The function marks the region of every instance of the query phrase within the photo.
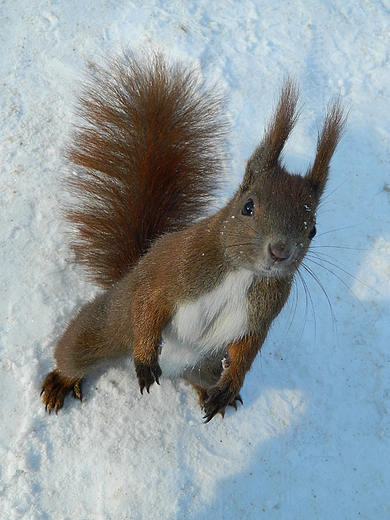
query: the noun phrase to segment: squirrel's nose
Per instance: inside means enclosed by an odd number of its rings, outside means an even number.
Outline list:
[[[269,253],[273,261],[282,261],[286,259],[290,256],[290,252],[288,248],[284,243],[279,242],[274,244],[269,244]]]

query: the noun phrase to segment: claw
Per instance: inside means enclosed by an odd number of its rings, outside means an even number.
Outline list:
[[[136,362],[135,363],[136,372],[139,383],[140,391],[143,396],[143,390],[146,388],[147,393],[150,393],[150,388],[155,381],[159,385],[159,377],[162,373],[161,369],[156,360],[156,364],[152,366],[146,363]]]
[[[73,387],[73,393],[74,397],[80,400],[81,403],[82,401],[82,394],[80,382],[76,382]]]
[[[204,424],[208,424],[206,423],[210,422],[213,417],[214,416],[210,413],[203,415],[204,423]]]
[[[206,413],[203,418],[207,424],[218,412],[224,418],[226,406],[232,406],[237,412],[237,401],[243,403],[242,399],[240,394],[233,395],[227,390],[221,390],[216,386],[209,389],[208,394],[208,398],[204,404],[204,409]]]
[[[41,392],[42,400],[45,406],[45,411],[48,411],[50,416],[52,410],[54,410],[57,416],[58,410],[62,408],[66,395],[73,389],[74,396],[82,400],[81,385],[81,379],[69,379],[63,376],[56,370],[47,375],[42,385]]]

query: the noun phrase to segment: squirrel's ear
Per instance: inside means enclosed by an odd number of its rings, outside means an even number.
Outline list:
[[[260,144],[255,150],[248,162],[243,181],[240,187],[240,192],[245,192],[257,179],[261,173],[271,168],[277,164],[285,143],[289,136],[299,116],[299,111],[296,110],[298,99],[299,91],[295,81],[291,78],[287,78],[284,83],[274,115],[270,122],[263,138]]]
[[[309,168],[306,177],[311,184],[315,193],[317,200],[319,200],[324,190],[328,176],[329,167],[330,161],[343,134],[348,115],[343,109],[338,98],[336,101],[329,105],[326,117],[323,126],[322,131],[318,133],[317,150],[313,166]]]

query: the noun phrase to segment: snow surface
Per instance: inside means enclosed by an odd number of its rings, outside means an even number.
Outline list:
[[[240,1],[80,0],[3,0],[0,4],[1,136],[0,317],[0,518],[166,519],[390,519],[390,361],[389,338],[390,285],[390,69],[389,64],[390,0],[246,0]],[[53,346],[73,312],[96,293],[71,262],[60,214],[63,168],[62,152],[73,120],[74,93],[87,61],[126,47],[142,47],[157,45],[176,59],[202,64],[205,77],[218,84],[226,95],[231,134],[227,145],[229,156],[226,189],[218,202],[222,205],[240,181],[246,161],[259,140],[285,74],[292,73],[301,83],[302,116],[286,150],[286,164],[293,170],[304,171],[315,155],[316,134],[329,100],[338,95],[351,111],[347,133],[332,162],[330,183],[318,217],[318,233],[311,250],[324,260],[311,255],[310,265],[319,278],[327,296],[313,278],[302,271],[310,296],[298,279],[294,293],[273,328],[242,389],[244,405],[204,425],[195,394],[185,382],[162,379],[161,387],[153,386],[150,395],[140,396],[131,361],[101,371],[85,380],[83,405],[69,397],[58,416],[46,414],[38,396],[42,378],[53,365]]]

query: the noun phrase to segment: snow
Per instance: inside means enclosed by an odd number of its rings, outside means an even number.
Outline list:
[[[221,2],[144,0],[103,1],[16,0],[0,4],[1,135],[0,248],[0,518],[193,519],[385,519],[390,517],[390,361],[389,336],[390,288],[390,68],[389,64],[390,0],[306,0]],[[99,371],[84,382],[84,403],[68,398],[58,416],[46,414],[39,398],[40,383],[53,364],[53,346],[74,311],[97,292],[72,264],[59,209],[64,196],[61,184],[64,166],[63,152],[74,115],[74,94],[87,61],[128,48],[158,46],[173,58],[200,65],[210,83],[217,83],[226,96],[231,132],[228,142],[228,177],[219,204],[227,200],[242,177],[245,163],[258,142],[284,77],[290,73],[301,83],[302,117],[287,146],[285,161],[290,169],[304,172],[314,157],[317,133],[329,101],[338,95],[351,112],[347,132],[332,161],[330,182],[318,215],[318,232],[307,260],[321,286],[304,269],[284,310],[274,326],[242,389],[244,405],[205,425],[194,392],[185,382],[164,379],[148,395],[140,396],[131,361]]]

